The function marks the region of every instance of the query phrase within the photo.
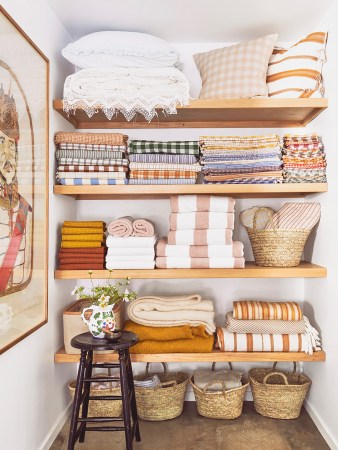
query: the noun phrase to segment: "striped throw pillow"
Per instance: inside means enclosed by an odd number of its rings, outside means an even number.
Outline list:
[[[323,97],[322,68],[323,63],[325,60],[325,50],[327,37],[327,33],[323,32],[314,32],[298,42],[289,49],[274,49],[273,53],[270,59],[267,76],[267,83],[269,96],[276,98],[298,98],[319,97]]]
[[[267,66],[277,38],[277,34],[272,34],[264,37],[223,48],[214,50],[206,53],[194,54],[194,60],[199,70],[202,80],[202,88],[199,98],[238,98],[267,97],[268,93],[266,81]]]

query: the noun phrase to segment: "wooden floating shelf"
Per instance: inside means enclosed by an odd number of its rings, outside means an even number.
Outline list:
[[[59,113],[77,129],[115,129],[124,128],[128,129],[137,128],[270,128],[303,127],[310,122],[328,106],[328,100],[323,98],[310,98],[280,99],[267,98],[263,99],[235,99],[193,100],[189,106],[177,108],[177,115],[165,115],[159,110],[158,115],[149,123],[139,114],[129,123],[120,112],[113,120],[108,120],[100,108],[90,119],[84,110],[77,109],[75,113],[68,115],[63,110],[63,103],[61,99],[54,100],[53,107]]]
[[[299,266],[290,268],[264,267],[257,266],[254,262],[246,262],[246,267],[243,269],[146,269],[113,270],[111,277],[117,279],[129,277],[132,279],[181,279],[204,278],[325,278],[327,275],[327,271],[324,267],[307,262],[302,262]],[[89,279],[90,276],[87,270],[55,270],[55,279]],[[109,276],[109,270],[92,270],[92,279],[107,279]]]
[[[303,196],[309,194],[327,192],[328,188],[327,183],[286,183],[284,184],[273,184],[269,185],[259,184],[250,184],[246,185],[236,184],[221,185],[215,184],[173,185],[118,185],[106,186],[102,185],[92,186],[76,186],[54,185],[54,194],[71,196],[79,200],[98,200],[102,199],[135,198],[139,197],[146,198],[167,198],[171,195],[184,194],[201,194],[230,195],[237,198],[282,197],[292,197]]]
[[[313,356],[303,352],[222,352],[217,349],[210,353],[180,353],[158,354],[131,354],[131,361],[134,362],[268,362],[281,361],[318,362],[326,360],[326,355],[324,351],[313,352]],[[62,347],[54,356],[55,363],[78,363],[81,355],[73,354],[67,354]],[[118,356],[116,353],[104,354],[98,352],[93,355],[94,362],[113,362],[118,360]]]

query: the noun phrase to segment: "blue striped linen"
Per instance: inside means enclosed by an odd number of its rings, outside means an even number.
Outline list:
[[[96,178],[82,179],[74,179],[62,178],[58,180],[62,185],[121,185],[128,184],[129,180],[125,179],[100,179]]]

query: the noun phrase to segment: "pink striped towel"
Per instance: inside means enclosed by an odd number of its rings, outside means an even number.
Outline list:
[[[169,218],[171,230],[198,229],[222,229],[234,229],[234,213],[222,212],[188,212],[186,213],[171,213]]]

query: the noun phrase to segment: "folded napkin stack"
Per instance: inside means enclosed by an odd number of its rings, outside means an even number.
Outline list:
[[[74,270],[78,269],[99,270],[104,268],[104,257],[105,249],[104,245],[105,239],[105,222],[99,221],[64,221],[61,231],[61,247],[58,255],[59,261],[59,269],[64,270]]]
[[[170,141],[166,142],[141,140],[131,140],[129,144],[130,178],[129,184],[195,184],[198,172],[202,169],[198,163],[199,151],[199,146],[197,141]]]
[[[90,133],[68,132],[57,132],[54,137],[54,141],[56,146],[56,157],[58,164],[56,178],[59,183],[65,185],[106,185],[127,184],[128,160],[126,159],[127,143],[128,136],[118,133]]]
[[[283,180],[280,143],[278,135],[265,135],[261,136],[201,136],[200,140],[202,172],[204,176],[204,183],[231,184],[270,184],[282,182]]]
[[[217,344],[221,351],[230,352],[304,352],[311,354],[315,351],[320,350],[321,346],[319,335],[316,329],[312,327],[308,319],[303,315],[299,305],[295,302],[277,302],[245,301],[233,301],[233,311],[227,312],[224,327],[217,327]]]
[[[155,252],[154,248],[156,241],[156,237],[153,223],[149,220],[143,219],[134,219],[128,215],[115,220],[110,223],[107,228],[109,234],[106,243],[108,249],[106,257],[106,268],[110,270],[115,269],[153,269],[155,264]]]
[[[285,135],[283,139],[283,154],[284,182],[289,183],[326,183],[326,164],[324,148],[320,137],[316,134],[310,135]]]
[[[134,346],[130,348],[130,353],[208,353],[212,351],[214,340],[213,334],[215,330],[213,302],[206,300],[202,300],[199,295],[184,295],[186,296],[158,297],[153,296],[145,297],[141,297],[128,304],[128,313],[130,320],[126,321],[123,330],[135,332],[139,338],[139,342]]]
[[[206,195],[180,195],[171,197],[170,229],[167,237],[160,239],[156,246],[156,268],[243,268],[245,264],[242,242],[231,240],[234,226],[234,210],[235,200],[230,197]]]

